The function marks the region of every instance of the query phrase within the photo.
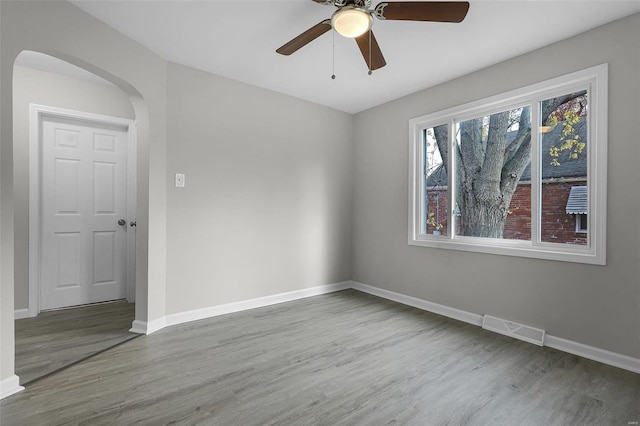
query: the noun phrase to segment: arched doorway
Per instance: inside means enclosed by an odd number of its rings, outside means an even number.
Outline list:
[[[136,106],[131,95],[111,82],[68,62],[42,53],[23,51],[15,60],[13,78],[14,169],[15,313],[22,323],[16,326],[16,373],[24,384],[133,337],[128,331],[135,317],[134,309],[121,299],[136,300],[135,262],[131,249],[135,249],[135,209],[135,186],[136,164],[135,135]],[[60,199],[83,205],[102,204],[95,213],[110,222],[110,213],[117,213],[126,224],[98,230],[83,244],[77,243],[79,232],[61,232],[68,245],[53,242],[47,248],[42,239],[45,223],[42,212],[48,198],[63,221],[80,214],[60,205]],[[101,157],[81,158],[68,155],[72,149],[64,144],[74,139],[74,131],[90,138],[78,144],[90,144]],[[57,157],[47,159],[50,168],[43,167],[44,148],[42,144],[45,133],[41,131],[45,122],[54,129],[48,134],[50,146],[63,152]],[[69,193],[69,187],[89,180],[100,181],[102,186],[89,193]],[[124,198],[126,215],[116,211],[110,212],[109,199],[118,205],[116,198]],[[98,294],[115,282],[114,276],[122,276],[121,291]],[[65,292],[75,292],[78,296],[51,303],[47,298]],[[52,271],[63,275],[47,293],[44,281],[51,278]],[[101,166],[93,170],[85,169],[85,175],[78,175],[77,166],[83,162]],[[128,155],[117,164],[109,151],[122,151],[124,147]],[[47,195],[52,189],[51,181],[63,191],[57,201]],[[66,308],[77,305],[88,305],[74,310],[39,313],[48,308]],[[124,247],[128,252],[124,258],[129,267],[107,258],[120,256]],[[84,281],[73,275],[74,270],[84,270]],[[43,268],[42,260],[47,256],[53,267]],[[115,135],[120,131],[126,139],[123,145]],[[90,264],[78,268],[80,257]],[[116,169],[122,172],[119,177],[112,173]],[[116,191],[115,183],[125,186]],[[125,245],[116,241],[121,236]]]

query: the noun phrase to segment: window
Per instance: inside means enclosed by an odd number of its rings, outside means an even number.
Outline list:
[[[597,264],[605,264],[606,188],[607,64],[599,66],[458,107],[412,119],[410,123],[410,169],[409,244],[413,245]]]
[[[588,230],[588,218],[586,214],[577,214],[576,217],[576,233],[582,233],[586,234]]]

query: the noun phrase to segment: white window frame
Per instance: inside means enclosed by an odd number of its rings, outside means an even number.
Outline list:
[[[408,241],[409,245],[542,259],[602,265],[606,265],[606,218],[608,94],[608,63],[597,66],[456,107],[414,118],[409,121],[409,196]],[[539,221],[541,201],[541,185],[532,185],[532,224],[531,241],[469,237],[455,234],[455,197],[449,196],[448,235],[432,235],[423,232],[424,209],[423,196],[424,192],[422,138],[424,129],[447,124],[449,129],[448,152],[453,153],[456,142],[455,125],[462,121],[531,104],[531,121],[532,125],[531,146],[532,182],[540,182],[541,159],[539,154],[540,130],[536,124],[540,122],[539,102],[552,97],[584,89],[588,90],[589,110],[587,117],[588,132],[587,155],[587,177],[589,212],[588,218],[589,240],[587,245],[541,242]],[[455,170],[455,155],[448,155],[448,171]],[[448,188],[455,188],[455,172],[448,174]]]

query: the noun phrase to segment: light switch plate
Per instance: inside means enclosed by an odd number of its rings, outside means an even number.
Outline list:
[[[185,175],[181,173],[176,173],[175,178],[175,187],[184,187],[185,185]]]

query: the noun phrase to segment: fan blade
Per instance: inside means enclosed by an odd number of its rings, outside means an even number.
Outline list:
[[[317,24],[293,39],[276,50],[277,53],[284,55],[290,55],[299,49],[325,33],[331,29],[331,21],[328,19]]]
[[[372,31],[368,31],[360,36],[355,38],[357,44],[370,70],[375,70],[384,67],[386,63],[380,48]]]
[[[469,8],[469,2],[436,2],[384,2],[377,5],[374,12],[375,16],[381,19],[394,20],[425,21],[460,23],[465,18]]]

